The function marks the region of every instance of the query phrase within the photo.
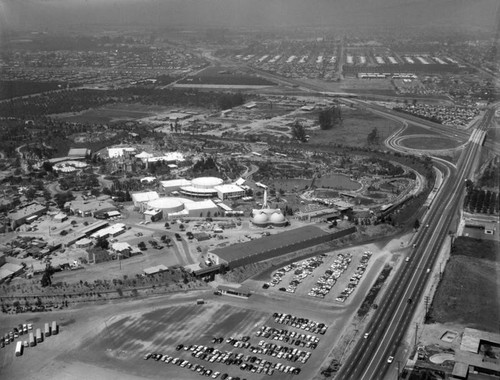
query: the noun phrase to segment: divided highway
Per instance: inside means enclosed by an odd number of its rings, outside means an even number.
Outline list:
[[[429,274],[427,269],[432,267],[445,238],[449,231],[449,227],[463,199],[464,183],[473,171],[481,148],[479,132],[476,132],[467,144],[457,165],[457,170],[452,164],[442,160],[436,160],[435,164],[441,168],[446,175],[440,190],[429,210],[414,241],[416,245],[412,253],[410,262],[404,264],[397,272],[381,302],[366,332],[370,332],[368,337],[360,339],[354,349],[352,354],[342,366],[336,378],[341,379],[382,379],[389,368],[397,365],[398,356],[397,351],[399,344],[407,330],[414,312],[421,297]],[[481,126],[482,130],[487,127],[489,118],[485,117]],[[388,356],[396,357],[393,363],[388,363]]]

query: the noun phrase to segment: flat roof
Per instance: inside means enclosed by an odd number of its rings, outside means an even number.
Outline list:
[[[219,290],[227,290],[240,293],[243,294],[251,294],[250,288],[247,287],[242,285],[221,284],[220,284],[217,288]]]
[[[168,270],[168,267],[162,264],[154,266],[143,269],[144,273],[149,275],[152,274],[162,272]]]
[[[288,246],[317,237],[328,235],[328,233],[315,226],[306,226],[273,235],[246,242],[241,243],[222,248],[216,249],[210,252],[228,262],[238,260],[247,257],[256,255],[268,251]]]
[[[176,179],[172,180],[160,181],[160,184],[164,187],[176,187],[187,186],[191,185],[191,181],[186,179]]]
[[[145,192],[135,193],[131,194],[132,200],[135,202],[146,202],[160,198],[158,193],[154,191],[149,191],[151,192]]]
[[[21,208],[13,213],[9,213],[8,216],[9,217],[14,220],[18,220],[28,216],[30,216],[35,213],[47,210],[47,207],[39,204],[37,203],[31,203],[26,206]]]
[[[223,193],[238,192],[243,192],[244,190],[240,187],[234,184],[222,184],[224,185],[219,185],[214,187],[214,189]]]

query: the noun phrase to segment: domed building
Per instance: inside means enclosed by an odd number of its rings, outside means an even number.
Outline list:
[[[200,177],[192,180],[190,185],[186,186],[182,186],[180,189],[180,193],[186,195],[193,197],[200,197],[204,198],[215,197],[217,196],[217,191],[214,187],[218,186],[223,184],[223,180],[219,178],[215,177]]]
[[[286,226],[288,222],[282,213],[280,209],[256,209],[252,211],[252,216],[251,220],[252,224],[258,227],[266,227],[271,225],[277,227],[281,227]]]

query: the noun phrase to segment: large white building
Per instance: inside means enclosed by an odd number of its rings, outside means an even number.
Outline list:
[[[182,179],[176,179],[172,180],[160,181],[161,187],[162,185],[162,190],[166,192],[167,193],[180,190],[181,187],[189,186],[191,185],[191,181],[190,180]]]
[[[150,192],[145,192],[135,193],[131,194],[131,197],[134,204],[134,207],[138,208],[142,210],[144,207],[144,205],[148,203],[148,202],[159,198],[159,194],[155,191],[148,191]]]
[[[214,188],[217,192],[218,198],[222,200],[240,198],[244,196],[245,194],[245,190],[238,186],[234,184],[222,184],[224,185],[219,185],[214,187]]]
[[[162,217],[166,219],[170,219],[186,217],[204,217],[213,216],[220,211],[219,209],[213,201],[209,200],[200,201],[198,202],[183,198],[173,197],[164,197],[148,202],[147,205],[149,210],[154,210],[155,216],[160,210],[162,213]]]
[[[136,151],[136,149],[132,147],[110,147],[112,148],[107,148],[109,158],[113,158],[122,157],[124,154],[124,152],[128,152],[131,154]]]

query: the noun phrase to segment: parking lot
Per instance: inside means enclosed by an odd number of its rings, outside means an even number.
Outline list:
[[[280,268],[272,273],[272,279],[265,284],[264,289],[268,286],[270,291],[282,291],[295,294],[300,297],[312,297],[342,303],[346,302],[350,295],[354,293],[368,266],[372,255],[370,251],[358,249],[354,249],[336,253],[322,254],[308,259],[299,261]]]
[[[311,320],[307,318],[276,312],[272,314],[261,315],[259,322],[251,325],[252,329],[248,331],[248,323],[245,329],[230,329],[231,324],[223,324],[226,329],[221,329],[220,322],[201,337],[185,337],[173,344],[165,345],[138,355],[137,359],[147,360],[151,368],[155,368],[159,365],[167,365],[169,373],[174,372],[181,378],[192,378],[193,374],[230,380],[253,378],[274,378],[293,377],[300,374],[303,368],[320,344],[321,336],[326,333],[328,326],[323,322]],[[218,335],[225,332],[229,335]]]

